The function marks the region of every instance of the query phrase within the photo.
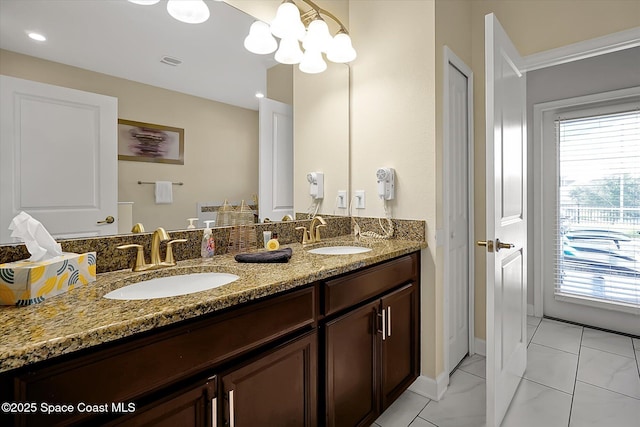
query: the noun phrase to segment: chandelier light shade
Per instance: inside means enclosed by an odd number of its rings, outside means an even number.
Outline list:
[[[203,0],[167,0],[167,11],[172,17],[182,22],[193,24],[204,23],[210,16],[210,12]],[[161,0],[127,0],[131,3],[147,6],[157,4]]]
[[[319,16],[309,24],[306,35],[303,40],[303,48],[306,50],[317,50],[326,53],[332,40],[328,26],[324,20]]]
[[[245,48],[252,53],[261,54],[268,54],[276,50],[277,43],[274,36],[280,39],[279,46],[275,54],[275,60],[283,64],[299,64],[299,69],[304,72],[313,74],[325,71],[327,66],[322,54],[326,54],[327,59],[336,63],[347,63],[353,61],[357,55],[345,26],[331,13],[319,7],[311,0],[297,0],[308,5],[312,8],[301,14],[300,10],[293,0],[284,0],[277,10],[276,15],[270,26],[263,22],[257,21],[252,24],[244,43]],[[332,37],[327,24],[322,15],[328,17],[337,23],[340,29],[334,38]]]
[[[193,24],[202,23],[209,19],[210,13],[208,8],[203,0],[168,0],[167,5],[167,11],[172,17],[182,22]]]
[[[287,39],[295,38],[301,40],[304,36],[305,32],[305,28],[301,20],[299,8],[292,2],[286,1],[278,7],[276,16],[271,24],[271,33],[275,36],[282,39],[286,38]]]
[[[135,4],[144,5],[153,5],[159,2],[161,0],[127,0],[130,2]]]
[[[282,38],[279,47],[275,55],[275,60],[283,64],[297,64],[301,62],[303,55],[302,51],[299,44],[298,39],[294,38]]]
[[[249,35],[245,38],[244,43],[245,48],[249,51],[256,54],[269,54],[275,52],[278,47],[276,39],[272,36],[269,25],[261,21],[256,21],[251,25]]]
[[[327,65],[323,58],[320,50],[307,49],[304,53],[302,60],[300,63],[299,68],[302,72],[313,74],[321,73],[327,69]]]
[[[351,39],[349,35],[341,31],[332,39],[327,52],[327,59],[336,63],[347,63],[355,60],[357,55],[355,50],[352,46]]]

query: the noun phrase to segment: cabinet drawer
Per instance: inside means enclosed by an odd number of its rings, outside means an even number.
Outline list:
[[[351,273],[336,279],[326,281],[324,285],[324,301],[323,314],[329,315],[379,295],[391,289],[415,279],[418,274],[418,253],[413,253],[363,270],[359,272]]]
[[[127,401],[213,366],[301,328],[313,325],[315,318],[314,287],[309,287],[288,294],[248,305],[217,316],[184,324],[144,338],[140,338],[86,355],[38,369],[33,369],[15,378],[16,401],[59,403],[106,403]],[[52,422],[51,416],[44,421],[29,417],[26,424],[38,425],[39,421]],[[86,415],[77,413],[61,416],[66,419],[81,419]]]

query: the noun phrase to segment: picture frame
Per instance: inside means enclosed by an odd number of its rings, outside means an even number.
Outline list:
[[[173,164],[184,165],[184,129],[162,125],[119,119],[118,122],[118,160]]]

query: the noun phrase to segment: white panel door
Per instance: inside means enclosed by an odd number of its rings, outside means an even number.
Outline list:
[[[487,427],[498,427],[502,421],[526,368],[526,345],[527,339],[526,316],[526,264],[527,228],[526,203],[526,84],[521,57],[494,15],[485,16],[486,117],[486,192],[487,214],[486,222],[487,258],[486,308],[487,356],[486,360],[487,378]]]
[[[55,238],[97,236],[117,233],[117,130],[117,98],[5,76],[0,76],[1,110],[0,159],[0,242],[12,242],[7,227],[14,216],[22,210],[39,220]],[[102,222],[109,216],[115,219],[111,222]]]
[[[280,220],[286,215],[293,215],[293,110],[291,105],[264,98],[259,102],[259,147],[259,216],[261,221],[267,218],[271,220]]]
[[[449,61],[448,68],[448,136],[446,141],[448,152],[448,179],[449,187],[447,192],[449,235],[447,248],[448,264],[448,277],[447,281],[449,300],[449,371],[453,370],[466,355],[469,350],[469,252],[470,245],[469,240],[469,120],[468,77]]]

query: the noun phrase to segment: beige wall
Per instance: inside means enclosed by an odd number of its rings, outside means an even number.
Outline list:
[[[395,218],[426,219],[428,226],[427,236],[429,248],[422,252],[422,270],[421,367],[422,373],[432,378],[442,370],[442,358],[438,348],[442,348],[442,318],[441,311],[442,285],[436,283],[436,266],[435,239],[437,179],[436,174],[436,108],[434,94],[436,90],[435,38],[435,2],[431,0],[421,1],[350,1],[350,28],[354,46],[358,52],[358,58],[352,63],[351,189],[366,191],[366,210],[354,211],[354,215],[383,216],[383,205],[376,195],[375,171],[380,167],[393,167],[396,171],[396,199],[389,204]]]
[[[306,177],[308,172],[324,172],[324,197],[318,209],[318,213],[325,214],[347,215],[347,211],[343,209],[336,210],[336,199],[338,190],[349,190],[349,67],[344,64],[335,64],[327,60],[327,70],[319,74],[306,74],[300,71],[297,66],[293,66],[294,108],[294,203],[297,212],[306,212],[312,202]],[[316,3],[333,14],[350,30],[349,15],[349,2],[344,0],[323,0]],[[335,26],[330,19],[325,18],[333,35],[336,31]],[[302,6],[303,11],[308,10]]]
[[[293,105],[293,65],[279,64],[272,67],[267,70],[267,90],[266,97],[286,104]]]
[[[119,201],[133,201],[133,223],[142,222],[147,230],[152,230],[159,226],[169,229],[186,228],[186,218],[196,216],[196,201],[251,200],[252,195],[258,193],[258,120],[256,111],[233,106],[97,73],[7,51],[0,50],[0,74],[32,80],[112,96],[118,98],[118,117],[123,119],[171,126],[185,129],[184,165],[176,165],[118,161],[119,191]],[[173,186],[174,203],[170,205],[155,205],[153,185],[138,185],[137,180],[148,181],[167,180],[184,182],[183,186]]]
[[[328,69],[320,74],[305,74],[294,68],[294,205],[298,212],[306,212],[312,202],[306,177],[308,172],[324,172],[324,197],[317,212],[324,214],[347,215],[346,209],[335,210],[337,190],[349,190],[349,69],[347,65],[328,63]]]

